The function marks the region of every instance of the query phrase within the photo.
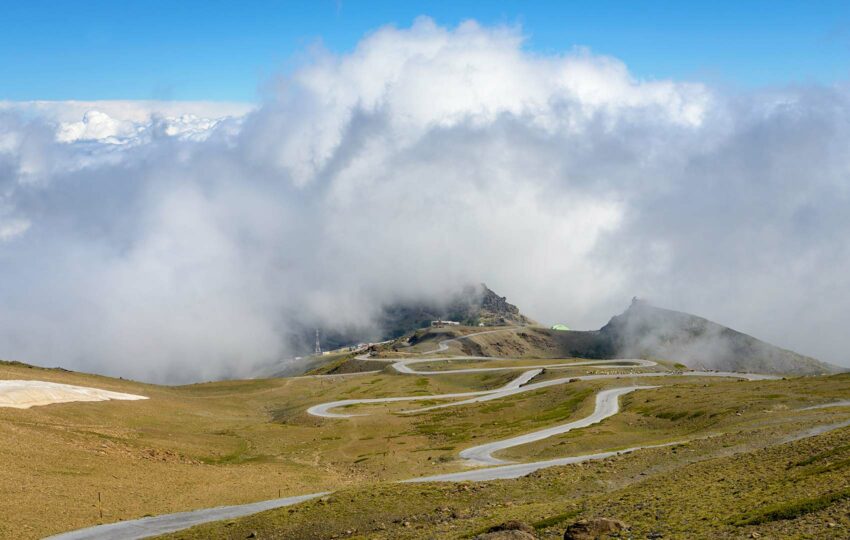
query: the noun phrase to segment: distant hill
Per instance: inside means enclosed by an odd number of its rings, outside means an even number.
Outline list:
[[[655,358],[683,364],[689,368],[786,374],[819,374],[841,372],[840,368],[774,345],[695,315],[656,307],[644,301],[635,299],[626,311],[613,317],[604,327],[594,331],[558,331],[531,325],[536,324],[506,299],[482,284],[476,287],[466,287],[445,303],[427,302],[393,304],[385,307],[379,322],[380,330],[371,332],[341,329],[321,328],[323,347],[327,350],[367,341],[380,341],[396,338],[428,326],[433,319],[454,320],[468,326],[476,326],[480,323],[490,326],[526,326],[517,332],[490,334],[462,341],[462,345],[468,354],[499,357]],[[263,370],[264,374],[291,375],[305,372],[325,363],[322,359],[308,358],[313,346],[315,328],[303,328],[298,336],[302,359],[296,362],[289,360]]]
[[[625,312],[613,318],[598,331],[557,331],[539,328],[530,328],[511,335],[492,335],[466,341],[464,346],[468,353],[497,356],[520,355],[571,356],[589,358],[654,358],[681,363],[690,368],[788,374],[817,374],[841,372],[841,368],[783,349],[695,315],[659,308],[636,299]]]
[[[655,307],[643,301],[635,300],[623,314],[614,317],[599,332],[605,339],[610,340],[621,356],[638,356],[647,355],[673,359],[695,368],[772,373],[807,374],[838,372],[840,368],[794,352],[777,347],[748,335],[694,315]]]
[[[377,322],[378,330],[370,332],[341,328],[320,327],[322,346],[327,350],[364,341],[380,341],[396,338],[420,328],[428,327],[433,320],[447,320],[456,321],[468,326],[477,326],[481,323],[488,326],[533,324],[534,321],[522,314],[516,306],[507,302],[506,297],[500,296],[485,285],[467,286],[452,296],[448,301],[440,302],[400,302],[384,306]],[[315,328],[306,328],[298,341],[301,350],[305,353],[313,352]]]
[[[484,284],[462,288],[446,302],[400,302],[384,306],[374,329],[319,327],[322,350],[333,350],[364,342],[375,342],[398,338],[413,331],[430,326],[432,320],[452,320],[467,326],[477,326],[482,323],[487,326],[520,325],[535,324],[533,320],[522,314],[519,309]],[[314,350],[316,327],[307,325],[292,330],[290,342],[295,356],[303,357],[297,360],[291,359],[258,368],[258,376],[286,376],[304,373],[324,364],[323,359],[307,358]]]

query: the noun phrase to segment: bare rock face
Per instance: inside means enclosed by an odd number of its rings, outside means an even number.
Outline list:
[[[533,323],[533,321],[521,313],[515,305],[508,303],[506,297],[501,297],[482,283],[481,288],[477,293],[480,297],[480,307],[478,313],[479,320],[488,325],[529,324]]]
[[[611,532],[613,533],[630,528],[625,523],[619,520],[606,518],[595,518],[593,519],[582,519],[568,526],[563,536],[564,540],[595,540],[609,537]]]

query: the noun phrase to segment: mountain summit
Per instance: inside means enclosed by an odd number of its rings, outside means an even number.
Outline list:
[[[386,338],[394,338],[416,329],[428,326],[432,320],[447,320],[456,321],[469,326],[477,326],[481,324],[488,326],[517,325],[533,324],[534,321],[522,314],[516,306],[508,302],[506,297],[500,296],[484,284],[477,286],[469,286],[464,288],[444,304],[424,302],[414,303],[400,303],[385,307],[381,324]]]
[[[433,320],[446,320],[455,321],[467,326],[498,326],[535,324],[533,320],[523,315],[517,307],[483,284],[465,286],[446,300],[436,301],[421,300],[415,301],[401,301],[383,306],[374,324],[363,328],[339,328],[320,326],[321,343],[325,351],[362,342],[379,341],[397,338],[405,334],[429,326]],[[297,354],[308,354],[312,351],[315,340],[315,325],[304,325],[293,332],[293,348]]]

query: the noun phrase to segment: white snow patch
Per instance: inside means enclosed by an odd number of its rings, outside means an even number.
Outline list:
[[[59,403],[116,400],[143,400],[148,398],[144,396],[115,392],[94,388],[32,380],[0,380],[0,407],[7,407],[25,409],[32,407]]]

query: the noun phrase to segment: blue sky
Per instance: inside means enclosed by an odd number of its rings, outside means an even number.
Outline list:
[[[318,42],[336,53],[351,50],[365,33],[386,24],[408,27],[416,16],[427,15],[450,27],[470,17],[486,24],[519,24],[528,38],[527,48],[544,53],[566,51],[577,45],[622,59],[637,77],[699,80],[726,86],[745,87],[785,84],[840,83],[850,80],[850,2],[717,1],[713,2],[619,2],[601,1],[547,2],[487,1],[421,2],[373,1],[245,2],[199,1],[17,1],[3,0],[0,22],[0,100],[34,100],[156,99],[256,101],[260,84],[273,75],[293,68],[309,47]]]

